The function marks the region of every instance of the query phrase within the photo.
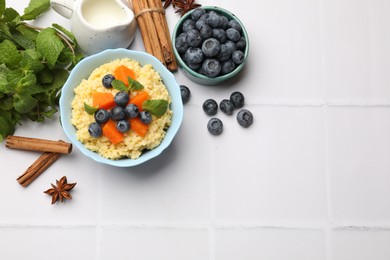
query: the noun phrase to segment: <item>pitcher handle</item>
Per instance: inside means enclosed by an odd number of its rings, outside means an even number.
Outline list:
[[[50,0],[50,4],[53,10],[64,17],[70,19],[72,15],[74,6],[76,0]]]

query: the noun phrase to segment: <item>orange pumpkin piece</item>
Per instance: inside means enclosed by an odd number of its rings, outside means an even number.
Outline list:
[[[124,138],[124,134],[117,130],[115,122],[111,120],[109,120],[103,125],[102,129],[103,135],[107,137],[110,141],[112,144],[116,144],[122,142]]]
[[[148,130],[149,125],[142,123],[142,121],[137,117],[129,119],[130,121],[130,126],[132,131],[133,131],[140,136],[143,137],[145,136]]]
[[[134,71],[123,65],[119,65],[114,71],[114,75],[115,79],[120,80],[127,86],[128,86],[128,77],[129,77],[135,80],[136,79]]]
[[[149,94],[145,91],[141,91],[135,96],[131,97],[129,103],[131,104],[135,104],[141,112],[142,108],[142,105],[144,101],[149,99]]]
[[[93,103],[93,107],[103,108],[108,110],[114,107],[115,107],[116,104],[115,103],[113,94],[108,92],[93,92],[92,95]]]

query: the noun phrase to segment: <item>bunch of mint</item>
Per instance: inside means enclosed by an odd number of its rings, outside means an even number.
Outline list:
[[[14,8],[6,7],[5,0],[0,0],[0,143],[7,136],[13,134],[17,125],[22,124],[23,120],[42,122],[47,118],[51,118],[58,110],[58,105],[61,89],[68,77],[70,71],[83,57],[71,32],[56,23],[47,28],[40,28],[30,25],[26,21],[33,20],[48,10],[50,6],[50,0],[31,0],[21,16]]]

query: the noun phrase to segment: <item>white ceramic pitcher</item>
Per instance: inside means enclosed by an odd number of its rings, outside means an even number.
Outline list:
[[[134,38],[136,29],[136,20],[133,11],[120,0],[50,0],[51,7],[58,13],[66,18],[70,19],[71,30],[74,35],[81,50],[87,55],[94,54],[106,49],[123,48],[127,48],[132,42]]]

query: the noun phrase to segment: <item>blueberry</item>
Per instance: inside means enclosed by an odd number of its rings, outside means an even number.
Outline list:
[[[116,79],[115,78],[112,74],[105,74],[107,75],[103,76],[102,81],[103,86],[106,88],[112,88],[112,81]]]
[[[205,100],[202,106],[202,107],[204,111],[207,115],[211,116],[216,114],[218,110],[218,106],[217,102],[213,99],[209,99]]]
[[[223,129],[223,124],[221,120],[217,118],[211,118],[208,123],[207,126],[208,131],[213,135],[220,135],[222,133]]]
[[[150,124],[152,120],[152,116],[150,112],[146,111],[141,111],[139,115],[141,122],[145,124]]]
[[[125,109],[125,112],[128,118],[134,118],[138,116],[139,114],[139,108],[134,104],[128,104]]]
[[[211,37],[212,37],[212,28],[210,26],[206,25],[200,29],[200,33],[203,40],[207,39]]]
[[[218,54],[221,46],[219,41],[214,38],[209,38],[204,41],[202,45],[202,50],[203,54],[207,57],[212,57]]]
[[[202,68],[204,72],[204,76],[205,75],[209,77],[215,77],[219,75],[221,71],[221,65],[219,61],[215,59],[205,59],[202,65]]]
[[[120,120],[116,122],[116,128],[119,132],[124,133],[129,131],[130,129],[130,122],[127,120]]]
[[[188,19],[184,21],[182,27],[182,31],[185,32],[189,31],[190,29],[194,29],[195,27],[195,21],[191,19]]]
[[[180,85],[181,96],[183,104],[187,103],[189,101],[191,93],[188,87],[184,85]]]
[[[220,103],[220,107],[221,111],[228,115],[234,114],[233,113],[234,107],[232,102],[228,99],[223,99]]]
[[[237,48],[234,42],[230,41],[225,42],[227,43],[221,44],[221,46],[220,51],[217,56],[218,60],[221,62],[222,62],[226,61],[230,59],[231,55],[236,49]]]
[[[199,20],[203,20],[207,22],[208,22],[209,13],[208,12],[203,14],[202,14],[200,18],[199,17],[198,22]]]
[[[97,138],[101,136],[102,134],[102,129],[100,125],[96,122],[94,122],[89,125],[88,130],[89,133],[92,137]]]
[[[236,30],[240,33],[242,32],[242,28],[240,24],[240,23],[235,20],[230,20],[228,23],[228,24],[230,28],[234,28]]]
[[[212,37],[216,39],[221,43],[225,43],[227,39],[226,32],[226,31],[220,28],[214,28],[212,31]]]
[[[228,23],[229,21],[227,17],[222,15],[220,16],[221,18],[221,22],[222,20],[221,24],[221,28],[225,30],[229,27]]]
[[[200,20],[196,21],[195,26],[197,30],[201,30],[203,28],[207,26],[209,27],[209,26],[206,19],[198,19]]]
[[[187,66],[191,69],[195,71],[199,70],[201,68],[202,64],[203,63],[194,63],[186,61]]]
[[[196,8],[191,14],[191,18],[195,21],[196,21],[204,14],[206,14],[206,10],[202,8]]]
[[[233,28],[228,28],[226,31],[227,38],[232,41],[234,42],[238,42],[240,40],[241,36],[241,35],[238,30],[237,30]]]
[[[189,47],[187,43],[186,42],[186,34],[184,33],[185,34],[181,34],[176,38],[175,45],[176,50],[180,53],[185,53]]]
[[[237,91],[234,91],[230,96],[230,100],[235,108],[240,108],[244,106],[244,102],[245,100],[244,96],[241,92]]]
[[[240,64],[244,61],[244,53],[242,51],[238,50],[237,50],[232,53],[232,60],[235,64],[239,65]]]
[[[223,74],[224,75],[229,73],[233,71],[236,67],[235,63],[230,59],[226,61],[221,64],[221,74]]]
[[[250,126],[253,122],[253,115],[249,110],[245,109],[241,109],[237,114],[237,121],[239,125],[246,128]]]
[[[202,62],[204,58],[204,57],[203,53],[201,49],[196,47],[191,47],[186,51],[185,56],[185,61],[186,59],[187,63],[198,64]]]
[[[103,124],[109,120],[110,116],[109,112],[105,109],[100,109],[96,111],[94,115],[95,121],[99,124]]]
[[[186,44],[191,47],[195,47],[200,46],[202,42],[202,38],[200,32],[198,30],[194,29],[190,29],[186,34]]]
[[[236,41],[236,46],[238,50],[244,50],[246,46],[246,41],[244,37],[241,37],[239,41],[237,43]]]
[[[119,106],[116,106],[110,110],[110,116],[112,120],[117,121],[124,119],[125,119],[126,115],[125,113],[125,109],[124,108]]]
[[[209,14],[208,20],[208,24],[213,28],[221,28],[223,22],[220,15],[213,11],[212,10]]]
[[[125,107],[129,101],[129,95],[128,93],[124,91],[119,91],[121,92],[117,92],[114,97],[114,102],[115,100],[116,105],[120,106]]]

